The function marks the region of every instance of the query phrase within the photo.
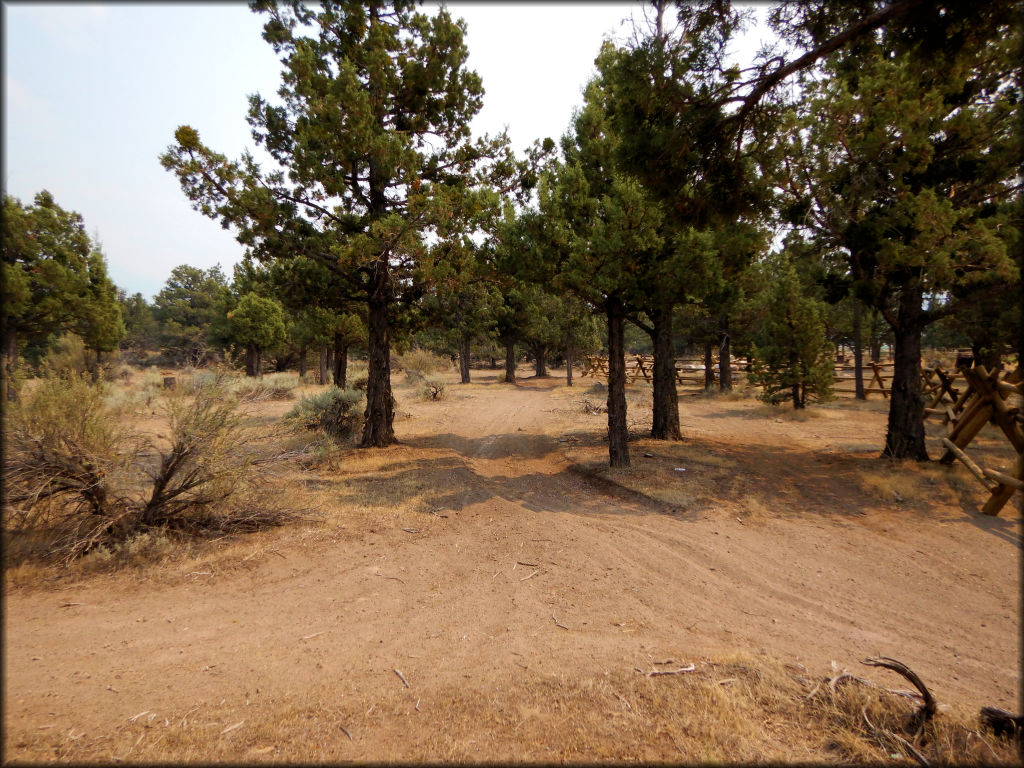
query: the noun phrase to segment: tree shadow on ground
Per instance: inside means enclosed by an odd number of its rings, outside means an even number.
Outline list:
[[[584,449],[592,456],[603,441],[600,434],[591,430],[556,437],[516,432],[469,439],[452,433],[414,438],[403,442],[412,448],[430,450],[436,456],[389,464],[364,474],[349,475],[339,490],[339,501],[351,504],[406,504],[428,513],[455,512],[476,504],[501,499],[533,511],[570,512],[581,514],[662,514],[681,520],[698,520],[701,514],[730,503],[742,506],[747,496],[761,499],[771,516],[786,519],[828,518],[852,521],[879,509],[898,510],[912,519],[935,516],[929,498],[913,498],[900,504],[868,481],[879,466],[877,454],[825,453],[789,447],[761,447],[692,439],[682,443],[664,443],[665,448],[649,459],[635,450],[634,467],[660,474],[658,482],[694,487],[689,503],[668,503],[614,478],[608,476],[599,460],[579,461],[552,472],[528,471],[518,474],[503,467],[493,474],[474,463],[483,460],[535,461],[561,453],[568,443]],[[970,521],[982,529],[1020,546],[1008,522]],[[673,467],[685,460],[690,472],[676,475]],[[701,457],[701,452],[712,454],[716,458]]]

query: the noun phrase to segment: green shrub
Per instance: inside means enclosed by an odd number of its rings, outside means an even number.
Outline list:
[[[67,331],[59,337],[40,362],[40,369],[45,375],[76,374],[81,375],[89,370],[87,354],[83,340],[77,335]]]
[[[350,389],[341,389],[332,385],[322,392],[303,397],[297,405],[286,415],[287,419],[296,421],[308,429],[319,430],[337,440],[345,440],[357,433],[362,428],[363,418],[362,406],[365,396],[363,392]]]

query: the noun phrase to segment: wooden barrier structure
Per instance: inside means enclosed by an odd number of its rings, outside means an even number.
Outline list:
[[[886,376],[891,380],[891,372],[885,370],[893,367],[894,363],[879,363],[870,361],[861,367],[862,376],[870,371],[872,375],[870,381],[865,381],[864,389],[865,397],[871,394],[882,394],[886,400],[890,395],[890,387],[887,383]],[[835,365],[833,374],[836,385],[841,384],[854,384],[854,376],[847,372],[856,372],[856,366],[852,364]],[[855,394],[855,388],[841,389],[837,386],[832,390],[837,394]]]
[[[952,419],[955,412],[951,408],[961,402],[961,392],[952,384],[956,379],[962,377],[959,368],[951,372],[947,372],[938,365],[933,368],[922,370],[922,392],[927,399],[925,410],[926,417],[934,415],[942,415],[947,422]]]
[[[999,370],[990,372],[983,366],[959,369],[968,387],[954,405],[946,409],[950,431],[942,441],[946,449],[939,462],[949,464],[958,458],[991,494],[982,510],[984,514],[996,516],[1013,495],[1024,487],[1024,423],[1019,402],[1013,405],[1009,399],[1020,400],[1024,392],[1024,385],[1021,381],[1021,371],[1019,366],[1004,378]],[[1011,475],[978,466],[964,450],[988,422],[998,425],[1018,455]],[[957,405],[961,406],[959,412],[953,409]]]
[[[703,359],[691,358],[680,358],[675,360],[675,377],[678,385],[697,385],[703,388],[705,381],[705,368]],[[648,383],[653,383],[653,374],[654,358],[650,355],[634,355],[626,357],[626,383],[634,383],[641,379]],[[608,376],[607,358],[601,356],[590,355],[582,357],[581,376]],[[735,375],[743,371],[747,365],[747,360],[743,358],[733,358],[732,363]],[[719,379],[718,360],[714,358],[712,372],[713,381],[717,386]]]

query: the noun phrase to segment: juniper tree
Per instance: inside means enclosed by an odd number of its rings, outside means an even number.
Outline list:
[[[728,126],[728,101],[740,73],[725,64],[725,52],[742,19],[724,3],[672,7],[666,2],[654,2],[646,30],[635,32],[633,41],[617,50],[607,46],[597,61],[604,87],[607,122],[618,139],[613,151],[617,167],[635,176],[664,211],[663,250],[642,279],[646,287],[637,324],[650,335],[654,349],[652,436],[661,439],[680,439],[672,336],[673,308],[680,302],[703,301],[717,319],[715,334],[727,344],[727,314],[736,297],[731,288],[739,271],[758,249],[758,216],[763,205],[765,187],[757,182],[757,144]],[[763,108],[758,108],[750,122],[759,134],[766,130]],[[722,357],[728,374],[728,354]]]
[[[160,342],[166,354],[179,362],[198,365],[204,360],[212,335],[224,329],[217,326],[218,316],[223,317],[225,301],[230,289],[227,279],[218,265],[206,270],[187,265],[180,265],[172,270],[164,286],[154,298],[153,313],[160,327]]]
[[[246,348],[246,375],[251,377],[262,376],[261,356],[263,351],[283,343],[286,337],[284,317],[280,303],[272,299],[259,296],[254,293],[246,293],[227,315],[229,332],[234,341]]]
[[[425,254],[424,234],[431,231],[443,238],[485,202],[476,193],[488,173],[511,174],[513,166],[504,138],[472,141],[468,123],[481,107],[483,90],[479,76],[466,69],[465,27],[442,8],[432,18],[414,11],[414,2],[324,2],[316,12],[297,1],[285,4],[256,0],[250,7],[268,16],[263,36],[285,63],[277,105],[257,95],[250,97],[249,121],[255,142],[269,154],[277,168],[265,171],[249,153],[233,162],[203,145],[196,130],[184,125],[175,132],[176,143],[161,157],[164,166],[175,173],[197,210],[236,230],[238,239],[260,259],[272,260],[301,255],[321,263],[339,278],[341,298],[362,300],[367,307],[369,367],[362,446],[382,446],[395,442],[389,365],[393,305],[416,287],[416,268]]]
[[[857,294],[884,318],[894,336],[894,369],[884,456],[927,460],[920,375],[922,330],[933,321],[960,311],[970,299],[984,301],[993,291],[1014,289],[1019,269],[1008,251],[1017,236],[1014,208],[1020,193],[1019,84],[1014,81],[1021,28],[1003,2],[972,8],[929,9],[927,34],[910,34],[915,28],[896,25],[827,61],[825,76],[811,84],[788,138],[786,185],[796,204],[791,210],[802,229],[824,249],[842,249]],[[986,292],[971,289],[986,284]]]
[[[86,232],[81,214],[61,208],[48,191],[36,194],[33,204],[25,205],[13,196],[5,196],[3,215],[3,295],[2,308],[3,364],[2,381],[4,398],[14,398],[15,392],[9,383],[16,372],[19,350],[26,341],[45,348],[60,332],[73,331],[82,337],[87,347],[98,353],[115,349],[124,332],[116,291],[107,274],[105,260]]]
[[[826,339],[824,318],[826,305],[803,283],[787,254],[783,253],[757,266],[755,280],[765,289],[751,298],[747,312],[758,317],[757,329],[752,336],[751,354],[752,360],[751,380],[763,388],[762,399],[773,404],[789,399],[794,409],[804,409],[809,399],[823,400],[832,396],[834,346]]]
[[[471,347],[474,343],[487,340],[493,330],[500,300],[497,286],[483,252],[483,247],[476,244],[467,234],[450,237],[435,244],[428,253],[429,289],[423,303],[423,311],[445,347],[454,352],[459,361],[461,383],[471,383],[470,364]]]

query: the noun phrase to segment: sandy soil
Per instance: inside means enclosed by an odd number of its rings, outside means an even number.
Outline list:
[[[604,415],[584,415],[578,405],[592,379],[567,390],[560,378],[503,385],[491,371],[475,371],[472,386],[449,385],[449,398],[433,404],[401,395],[398,444],[319,478],[334,523],[254,535],[250,560],[213,568],[175,561],[149,576],[119,572],[60,586],[5,589],[4,760],[177,757],[294,760],[446,759],[558,759],[589,754],[581,723],[558,715],[558,701],[574,698],[605,709],[611,735],[633,709],[622,706],[616,683],[669,658],[680,665],[707,658],[768,656],[825,675],[832,662],[900,688],[904,680],[857,665],[867,655],[887,655],[908,663],[945,703],[1017,709],[1020,698],[1020,512],[1009,505],[998,519],[979,515],[980,491],[974,484],[948,485],[938,467],[914,478],[928,492],[902,500],[867,483],[885,431],[885,405],[839,404],[798,421],[751,400],[685,397],[680,404],[685,442],[672,445],[641,439],[631,447],[636,471],[656,473],[663,485],[704,485],[688,504],[647,497],[602,469]],[[644,750],[629,744],[605,756],[673,759],[672,745],[654,737]],[[343,516],[368,498],[381,514]]]

